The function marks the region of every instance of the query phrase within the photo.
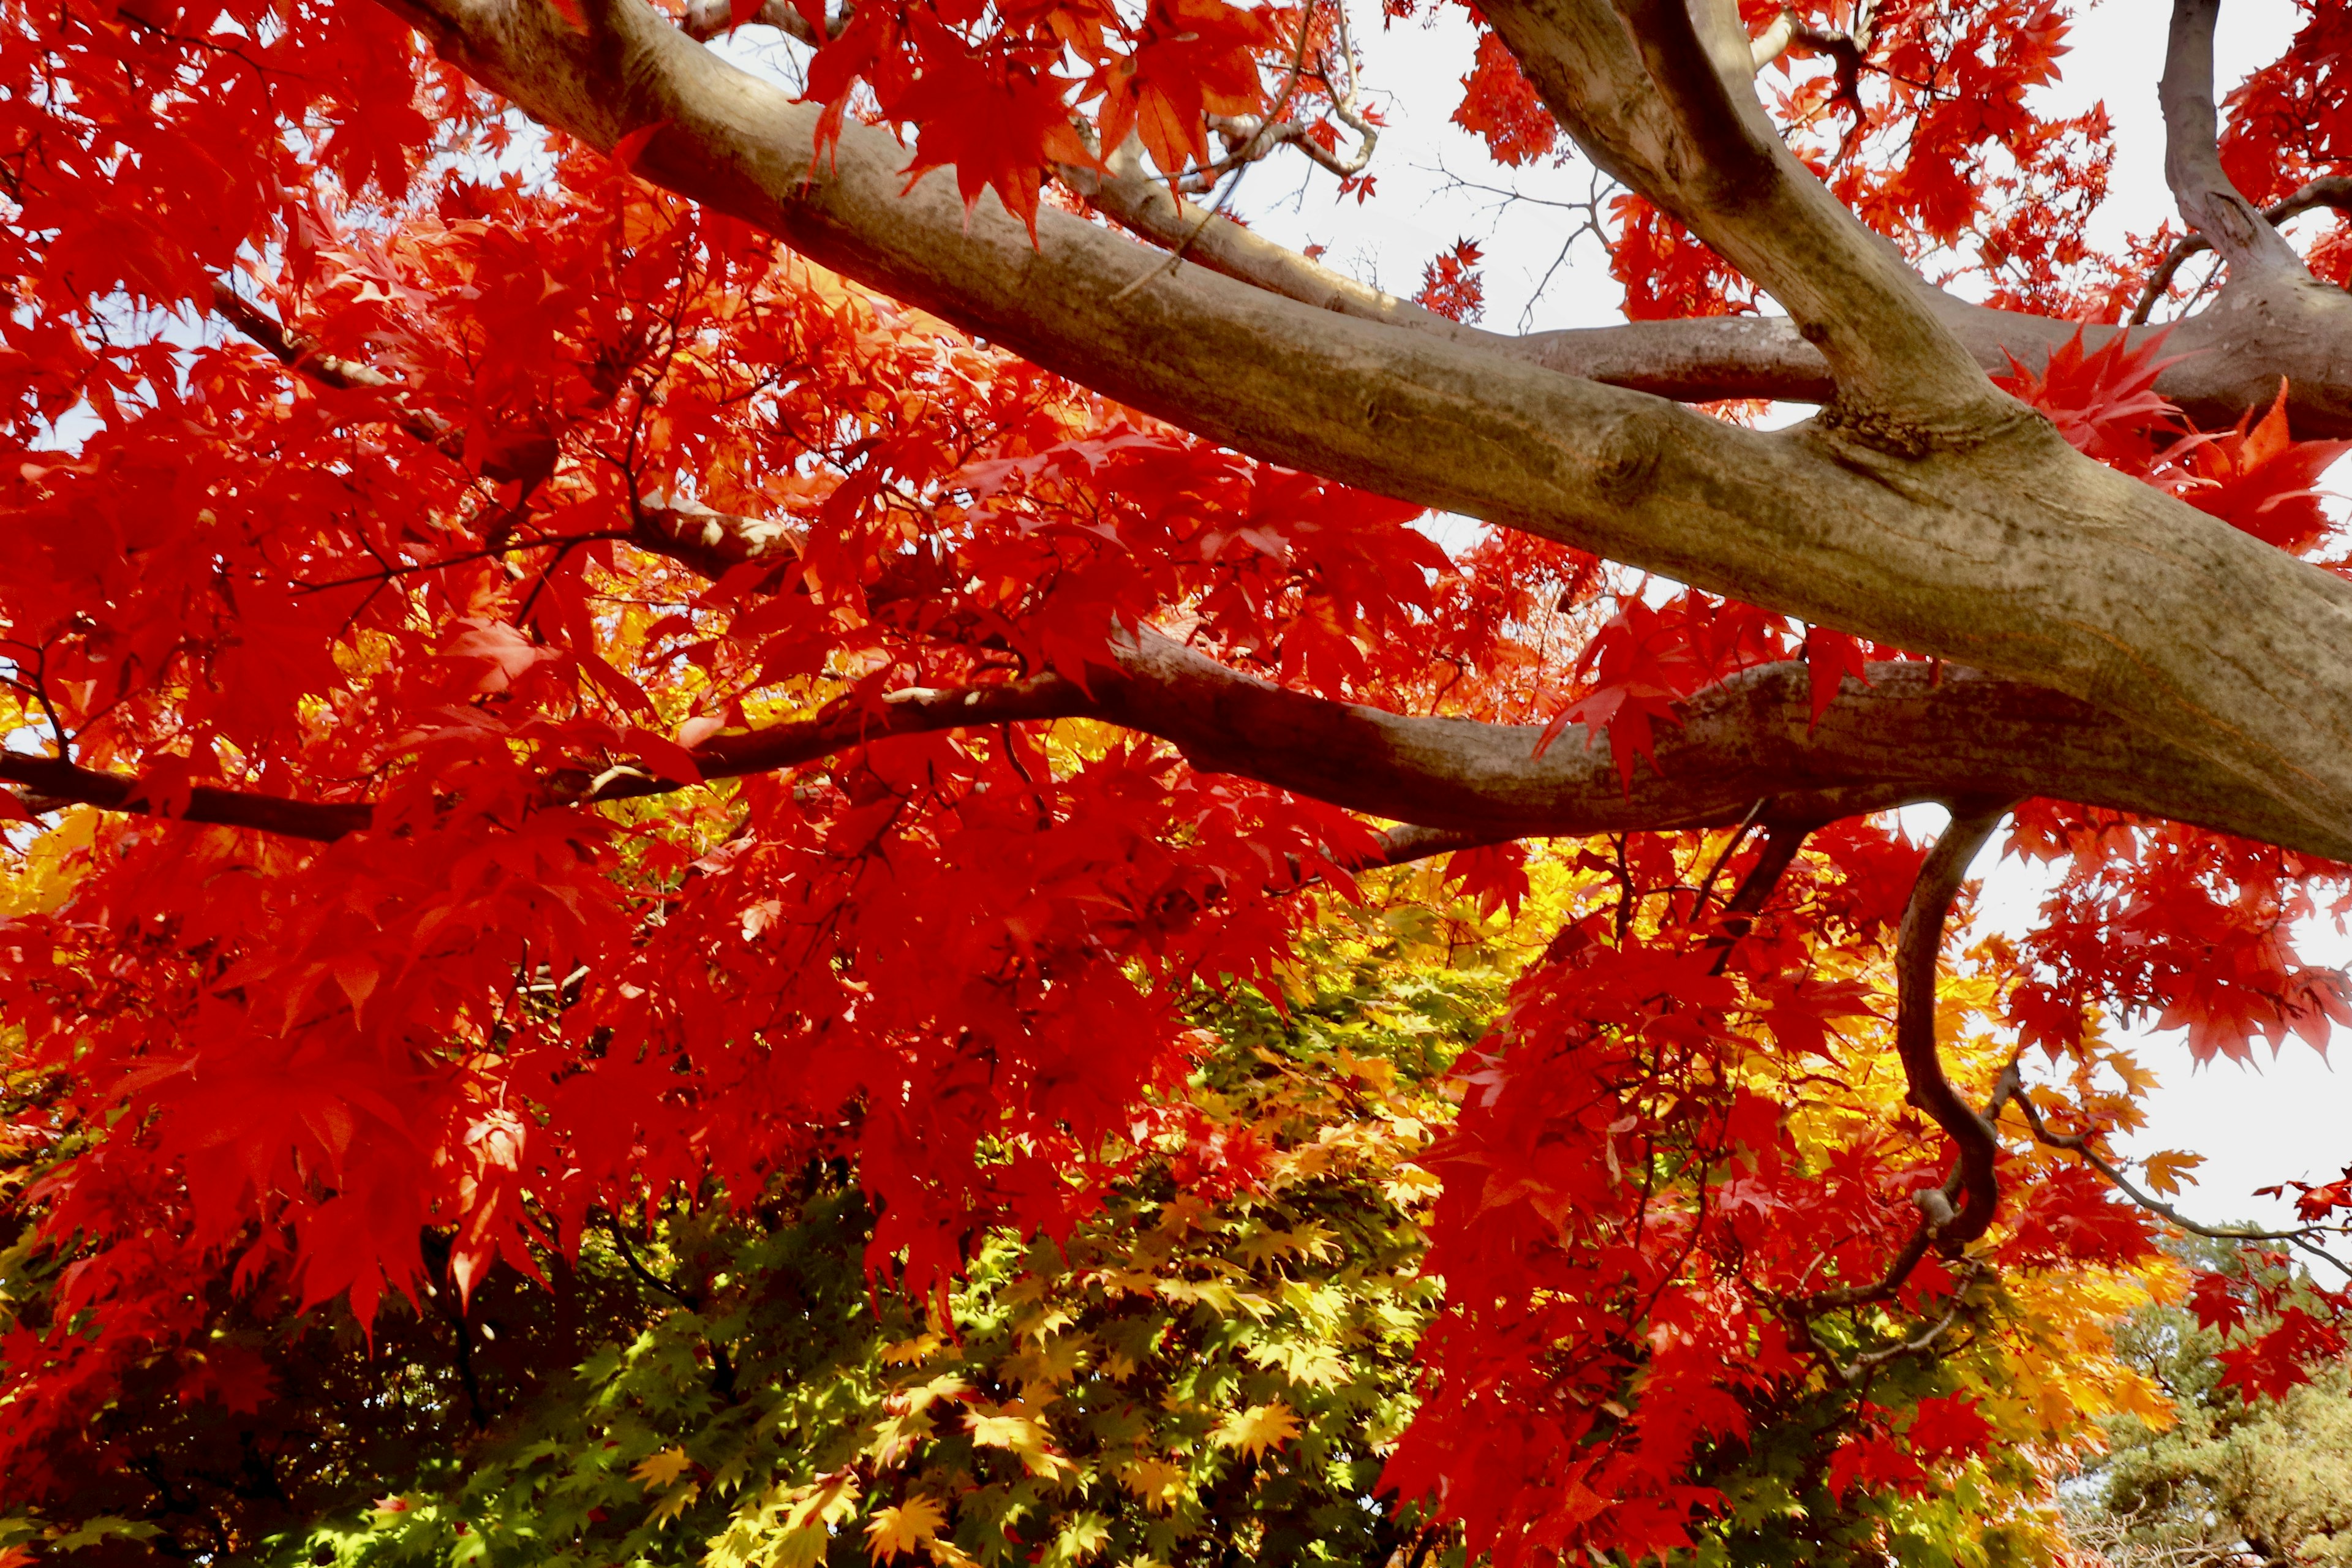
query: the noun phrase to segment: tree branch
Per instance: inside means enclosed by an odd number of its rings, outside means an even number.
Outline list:
[[[2158,89],[2167,131],[2166,174],[2183,216],[2229,262],[2233,280],[2249,281],[2269,277],[2307,278],[2300,258],[2273,226],[2240,194],[2220,163],[2218,117],[2213,97],[2214,30],[2221,0],[2174,0],[2165,66]]]
[[[2015,416],[1929,303],[1930,291],[1885,241],[1874,234],[1787,150],[1753,95],[1753,48],[1732,0],[1496,0],[1485,14],[1554,114],[1595,161],[1666,210],[1787,308],[1803,337],[1820,346],[1839,384],[1835,427],[1864,447],[1914,456],[1950,444],[1969,445]]]
[[[2289,1241],[2352,1276],[2352,1268],[2310,1239],[2330,1232],[2330,1227],[2313,1225],[2283,1231],[2244,1226],[2215,1226],[2197,1222],[2139,1187],[2116,1164],[2095,1150],[2093,1133],[2060,1134],[2051,1130],[2021,1086],[2014,1097],[2035,1139],[2045,1145],[2073,1152],[2131,1202],[2189,1233],[2213,1239],[2252,1241]],[[2013,1060],[2009,1072],[2014,1077],[2017,1066]]]
[[[1955,801],[1950,823],[1923,863],[1900,926],[1896,956],[1898,1007],[1895,1045],[1908,1084],[1907,1100],[1935,1120],[1951,1140],[1956,1152],[1956,1186],[1944,1194],[1920,1194],[1940,1199],[1942,1213],[1922,1202],[1931,1220],[1937,1246],[1952,1255],[1989,1229],[1998,1207],[1998,1140],[1990,1123],[1962,1100],[1944,1074],[1937,1038],[1936,981],[1943,932],[1950,904],[1976,854],[2007,814],[2011,801]],[[1962,1200],[1954,1213],[1952,1196]]]
[[[1066,165],[1056,169],[1061,181],[1125,228],[1175,256],[1162,264],[1173,267],[1177,256],[1278,296],[1360,320],[1420,329],[1451,340],[1501,345],[1515,340],[1460,324],[1412,302],[1365,285],[1170,191],[1166,182],[1151,177],[1132,145],[1112,151],[1099,170]]]
[[[1062,180],[1130,233],[1215,271],[1286,298],[1360,319],[1423,330],[1577,376],[1686,403],[1748,398],[1827,404],[1836,393],[1827,363],[1786,318],[1718,317],[1509,335],[1458,323],[1350,278],[1176,195],[1134,163],[1111,170],[1061,168]],[[2352,349],[2352,320],[2315,322],[2298,315],[2293,321],[2221,321],[2201,314],[2177,325],[2170,345],[2182,359],[2162,374],[2156,389],[2203,428],[2226,427],[2249,408],[2265,405],[2286,382],[2290,419],[2299,438],[2352,436],[2352,388],[2342,381],[2341,366]],[[2037,370],[2076,324],[1969,303],[1938,292],[1929,298],[1935,310],[1987,373],[2006,370],[2011,357]],[[1860,58],[1855,38],[1801,26],[1786,12],[1755,44],[1751,60],[1758,70],[1793,43],[1833,55],[1843,76]],[[2274,224],[2320,205],[2352,206],[2352,177],[2319,179],[2264,214]],[[2141,325],[2182,261],[2210,247],[2201,236],[2190,236],[2160,263],[2130,321]],[[705,40],[727,30],[730,12],[721,0],[692,0],[681,25],[688,37]],[[815,37],[789,0],[768,0],[752,20],[813,45]],[[2092,326],[2084,334],[2095,351],[2114,330]],[[836,11],[827,32],[838,35],[848,15]]]
[[[261,308],[244,299],[228,279],[215,277],[211,285],[214,308],[230,324],[288,367],[314,383],[336,390],[390,393],[394,422],[418,441],[461,463],[464,459],[464,434],[429,413],[407,406],[400,382],[365,363],[326,353],[308,338],[289,330]]]
[[[540,0],[394,0],[453,63],[598,148],[648,129],[635,172],[780,236],[805,255],[1214,440],[1367,488],[1528,530],[1768,607],[2079,696],[2181,749],[2208,756],[2330,837],[2352,823],[2352,587],[2073,452],[2039,419],[1978,433],[1978,442],[1898,458],[1819,428],[1761,433],[1454,342],[1311,309],[1179,263],[1068,214],[1041,213],[1036,237],[987,196],[968,216],[944,172],[906,186],[903,151],[886,131],[848,125],[835,153],[815,155],[818,111],[733,68],[638,0],[586,0],[584,31]],[[1640,79],[1647,102],[1620,105],[1643,125],[1657,119],[1656,94]],[[1622,23],[1604,9],[1619,56],[1632,58]]]
[[[1084,688],[1052,674],[999,686],[895,692],[879,713],[850,710],[716,738],[690,752],[705,780],[786,768],[892,736],[1027,720],[1083,716],[1167,740],[1203,771],[1234,773],[1328,803],[1473,841],[1731,825],[1746,817],[1759,795],[1773,796],[1770,858],[1784,852],[1780,829],[1959,793],[2055,796],[2285,842],[2320,855],[2352,860],[2352,836],[2319,837],[2202,759],[2158,747],[2091,709],[2035,688],[1918,663],[1872,664],[1868,688],[1851,688],[1813,724],[1807,667],[1792,660],[1755,668],[1692,697],[1628,787],[1622,785],[1606,740],[1581,746],[1572,737],[1535,756],[1538,728],[1399,714],[1296,692],[1225,667],[1150,632],[1108,651]],[[191,800],[187,818],[328,840],[368,825],[363,803],[310,804],[208,788]],[[46,799],[133,812],[153,809],[139,781],[71,767],[50,759],[0,754],[0,778],[28,786]],[[550,779],[551,802],[633,798],[688,786],[646,773],[576,771]]]
[[[2260,216],[2274,226],[2297,216],[2323,205],[2352,212],[2352,176],[2336,175],[2313,180],[2284,199],[2263,210]],[[2127,321],[2131,326],[2144,325],[2157,302],[2168,292],[2180,266],[2195,256],[2211,249],[2213,245],[2201,234],[2192,233],[2176,243],[2150,273]]]

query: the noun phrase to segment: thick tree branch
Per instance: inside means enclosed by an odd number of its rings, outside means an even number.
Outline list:
[[[2352,176],[2336,175],[2314,179],[2283,200],[2263,210],[2261,216],[2275,226],[2306,212],[2324,206],[2352,212]],[[2157,302],[2168,291],[2180,266],[2195,256],[2214,248],[2202,234],[2190,234],[2175,244],[2148,276],[2128,321],[2135,327],[2145,323]],[[2297,412],[2291,403],[2291,417]]]
[[[602,147],[649,129],[635,172],[778,234],[807,255],[1213,439],[1411,500],[1521,527],[1782,611],[2078,695],[2223,766],[2330,837],[2352,822],[2352,588],[2074,453],[2041,421],[2023,420],[1916,458],[1892,458],[1820,430],[1762,434],[1448,341],[1318,310],[1204,272],[1066,215],[1042,213],[1036,240],[988,197],[967,217],[944,174],[906,188],[903,152],[886,132],[846,126],[836,153],[815,156],[816,110],[730,67],[637,0],[588,0],[584,32],[540,0],[398,0],[449,58],[545,120]],[[1632,47],[1611,11],[1619,54]]]
[[[1226,668],[1171,640],[1150,633],[1112,653],[1082,688],[1055,675],[962,690],[914,689],[895,694],[879,713],[846,710],[715,739],[691,752],[706,780],[790,767],[889,736],[1035,719],[1087,717],[1167,740],[1201,769],[1241,774],[1314,798],[1469,841],[1730,825],[1748,816],[1759,795],[1772,796],[1775,830],[1766,858],[1793,856],[1800,826],[1957,793],[2051,795],[2293,843],[2315,854],[2352,859],[2352,837],[2316,837],[2209,763],[2152,744],[2084,705],[2009,681],[1915,663],[1874,664],[1869,688],[1850,688],[1814,725],[1806,668],[1793,661],[1759,667],[1698,694],[1683,705],[1683,724],[1659,735],[1656,769],[1639,767],[1630,788],[1622,787],[1605,740],[1586,747],[1572,736],[1536,757],[1537,727],[1406,716],[1297,693]],[[207,789],[188,804],[188,818],[329,840],[368,824],[363,803],[313,804]],[[138,781],[20,755],[0,756],[0,778],[29,787],[47,802],[81,801],[117,810],[151,810]],[[627,799],[688,787],[684,782],[623,766],[551,778],[551,801]]]
[[[1990,1123],[1960,1098],[1944,1073],[1937,1038],[1936,981],[1944,928],[1949,908],[1970,863],[2007,813],[2010,801],[1955,801],[1950,823],[1923,862],[1900,926],[1896,958],[1898,1006],[1895,1045],[1908,1084],[1907,1100],[1934,1119],[1952,1141],[1956,1153],[1955,1184],[1943,1193],[1920,1195],[1940,1199],[1943,1212],[1928,1211],[1937,1246],[1953,1254],[1989,1229],[1998,1207],[1998,1141]]]
[[[2307,276],[2299,258],[2274,227],[2241,195],[2221,166],[2218,148],[2218,117],[2213,97],[2214,29],[2221,0],[2174,0],[2165,67],[2158,88],[2167,130],[2166,174],[2183,216],[2229,263],[2233,279]]]
[[[1497,0],[1485,14],[1549,106],[1591,157],[1668,211],[1786,307],[1805,338],[1820,345],[1839,384],[1839,427],[1862,445],[1914,455],[1950,443],[1969,444],[2011,416],[1979,366],[1931,307],[1919,279],[1884,239],[1871,233],[1782,143],[1752,92],[1753,47],[1729,0],[1614,0],[1614,14],[1603,0]]]
[[[1280,296],[1361,319],[1419,328],[1520,357],[1559,372],[1685,402],[1756,397],[1826,404],[1836,395],[1828,363],[1786,318],[1722,317],[1508,335],[1464,325],[1367,285],[1171,193],[1134,159],[1108,170],[1063,168],[1062,179],[1117,223],[1154,245]],[[2163,374],[2156,388],[2203,428],[2222,428],[2287,384],[2290,418],[2303,438],[2352,435],[2352,311],[2318,321],[2304,310],[2284,321],[2221,321],[2204,314],[2177,326],[2171,347],[2181,359]],[[1929,303],[1981,368],[1996,373],[2014,359],[2037,370],[2075,324],[1979,306],[1935,292]],[[1832,55],[1843,81],[1859,68],[1863,41],[1801,25],[1786,11],[1753,45],[1750,63],[1759,70],[1793,44]],[[2274,225],[2319,205],[2352,206],[2352,177],[2318,179],[2264,214]],[[2144,290],[2130,324],[2141,325],[2183,261],[2210,247],[2193,234],[2167,255]],[[730,9],[720,0],[693,0],[682,23],[688,36],[704,40],[727,29]],[[753,20],[813,44],[815,36],[788,0],[769,0]],[[2095,349],[2113,329],[2091,328],[2087,334]],[[828,30],[838,34],[847,13],[835,12]]]

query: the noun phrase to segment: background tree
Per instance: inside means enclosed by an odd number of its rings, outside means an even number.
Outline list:
[[[1302,935],[1381,869],[1449,855],[1415,896],[1510,911],[1557,874],[1543,945],[1457,1071],[1424,1262],[1448,1287],[1412,1419],[1381,1477],[1503,1568],[1564,1552],[1698,1552],[1745,1527],[1835,1550],[1893,1551],[1900,1521],[1860,1496],[2030,1511],[2084,1405],[2137,1396],[2011,1375],[2024,1352],[2098,1364],[2093,1321],[2151,1268],[2187,1155],[2118,1160],[2142,1071],[2110,1020],[2182,1026],[2199,1059],[2328,1036],[2352,990],[2295,951],[2297,922],[2347,907],[2347,593],[2313,478],[2342,450],[2340,246],[2297,253],[2274,225],[2339,193],[2345,17],[2325,7],[2218,120],[2209,0],[2176,5],[2163,90],[2181,210],[2229,280],[2167,334],[2071,321],[2169,302],[2190,237],[2100,258],[2078,240],[2099,185],[2100,122],[2037,116],[2063,15],[2012,0],[1792,11],[1589,0],[1491,7],[1462,113],[1504,160],[1577,154],[1624,186],[1608,222],[1633,320],[1619,330],[1510,338],[1468,326],[1475,265],[1457,248],[1407,306],[1191,203],[1260,156],[1320,161],[1365,195],[1375,128],[1341,11],[1225,5],[656,9],[635,0],[89,5],[7,11],[5,629],[13,913],[0,933],[15,1171],[0,1500],[43,1509],[110,1461],[117,1420],[226,1398],[217,1342],[484,1309],[495,1279],[588,1268],[605,1215],[760,1217],[811,1168],[856,1184],[877,1294],[952,1291],[995,1230],[1063,1237],[1099,1213],[1208,1049],[1192,1010],[1295,966]],[[2275,1393],[2342,1351],[2336,1297],[2239,1302],[2212,1276],[2233,1378]],[[2000,828],[2057,883],[2034,932],[1958,950],[1968,865]],[[702,41],[755,23],[803,40],[801,100]],[[2280,1249],[2322,1247],[2352,1189],[2314,1187]],[[1819,398],[1818,417],[1767,433],[1711,403]],[[1931,848],[1887,813],[1923,800],[1951,814]],[[1484,521],[1449,552],[1420,521],[1432,506]]]
[[[2352,1386],[2341,1363],[2274,1400],[2250,1397],[2223,1381],[2223,1339],[2186,1304],[2152,1302],[2132,1313],[2116,1333],[2117,1352],[2164,1387],[2176,1418],[2153,1425],[2137,1415],[2118,1416],[2111,1425],[2115,1447],[2088,1474],[2095,1489],[2077,1504],[2070,1532],[2120,1567],[2139,1563],[2224,1563],[2250,1554],[2268,1563],[2335,1563],[2352,1554]],[[2243,1275],[2245,1262],[2210,1243],[2194,1243],[2189,1250],[2219,1273]]]

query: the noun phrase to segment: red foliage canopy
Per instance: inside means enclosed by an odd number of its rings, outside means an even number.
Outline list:
[[[1198,1050],[1187,999],[1281,970],[1303,925],[1372,868],[1452,852],[1425,897],[1519,908],[1535,837],[1567,879],[1559,930],[1462,1080],[1432,1267],[1452,1289],[1423,1412],[1391,1467],[1506,1563],[1585,1548],[1664,1552],[1718,1500],[1691,1473],[1808,1386],[1851,1393],[1825,1443],[1834,1489],[1924,1487],[1994,1440],[1965,1396],[1873,1403],[1874,1368],[1922,1354],[1989,1280],[2147,1263],[2170,1212],[2122,1169],[2106,1019],[2182,1027],[2200,1061],[2352,1020],[2352,987],[2296,952],[2296,922],[2347,908],[2346,868],[2300,849],[2088,802],[1818,774],[1677,805],[1713,702],[1779,703],[1788,746],[1828,747],[1885,704],[1979,689],[1872,637],[1625,571],[1507,517],[1449,553],[1409,504],[1219,446],[1217,415],[1160,419],[788,252],[742,220],[638,177],[658,122],[600,152],[491,96],[514,72],[362,0],[9,5],[0,119],[4,189],[0,621],[16,903],[0,927],[12,1225],[56,1271],[0,1335],[0,1509],[104,1459],[88,1425],[135,1369],[163,1365],[197,1399],[222,1291],[288,1317],[339,1301],[357,1315],[574,1247],[588,1219],[683,1200],[742,1205],[811,1159],[848,1160],[881,1214],[868,1258],[881,1285],[933,1288],[982,1223],[1061,1230],[1086,1209]],[[862,118],[903,133],[909,189],[935,168],[1037,233],[1042,203],[1148,228],[1150,208],[1287,147],[1367,193],[1372,134],[1340,10],[1226,4],[747,5],[662,17],[700,37],[754,21],[800,36],[821,166]],[[2056,0],[1745,6],[1771,113],[1798,156],[1913,260],[2010,309],[2112,322],[2174,239],[2105,258],[2082,238],[2111,153],[2104,114],[2040,115],[2067,29]],[[2332,560],[2338,532],[2315,488],[2346,443],[2296,437],[2287,389],[2201,430],[2164,395],[2165,340],[2078,333],[2000,378],[2078,450],[2287,553]],[[2221,156],[2258,204],[2348,167],[2345,11],[2316,5],[2289,54],[2231,98]],[[1755,311],[1760,287],[1651,194],[1627,189],[1606,237],[1634,319]],[[1458,120],[1511,166],[1569,155],[1514,37],[1482,29]],[[1943,927],[1976,840],[2010,809],[2007,847],[2053,870],[2032,931],[1948,950]],[[2342,1340],[2308,1298],[2242,1301],[2201,1285],[2200,1313],[2273,1325],[2230,1352],[2233,1379],[2273,1393]],[[1423,303],[1455,323],[1479,312],[1477,245],[1432,260]],[[1990,1057],[1937,1056],[1938,969],[1961,977]],[[1885,808],[1934,797],[1956,824],[1931,855]],[[1860,1083],[1846,1045],[1884,1038],[1903,1087]],[[564,6],[583,51],[643,6]],[[2313,1226],[2352,1205],[2336,1184],[2304,1194]]]

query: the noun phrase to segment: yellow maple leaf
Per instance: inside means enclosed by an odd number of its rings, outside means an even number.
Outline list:
[[[1286,1404],[1278,1400],[1227,1416],[1212,1434],[1213,1443],[1220,1447],[1241,1451],[1245,1457],[1255,1457],[1295,1436],[1301,1427],[1294,1413]]]
[[[1168,1512],[1179,1499],[1187,1473],[1183,1468],[1163,1458],[1152,1457],[1126,1460],[1117,1467],[1118,1479],[1153,1512]]]
[[[832,1538],[823,1525],[808,1524],[791,1529],[769,1550],[766,1561],[771,1568],[814,1568],[824,1560]]]
[[[865,1526],[868,1559],[878,1563],[910,1552],[931,1541],[946,1522],[944,1509],[938,1501],[917,1492],[898,1505],[877,1510]]]
[[[1007,1449],[1016,1454],[1030,1475],[1048,1479],[1056,1479],[1066,1473],[1075,1473],[1076,1468],[1071,1461],[1050,1447],[1046,1430],[1041,1422],[1015,1412],[1016,1407],[1007,1406],[1003,1413],[968,1412],[966,1418],[973,1441],[979,1445]]]
[[[2160,1194],[2176,1194],[2181,1191],[2183,1176],[2189,1176],[2189,1184],[2194,1184],[2195,1178],[2188,1174],[2206,1162],[2203,1155],[2168,1150],[2150,1155],[2143,1163],[2143,1172],[2149,1188]]]
[[[1040,1424],[1025,1416],[1004,1415],[986,1415],[976,1411],[967,1414],[967,1423],[974,1442],[983,1446],[1008,1448],[1017,1452],[1039,1448],[1044,1445],[1045,1435]]]
[[[631,1479],[640,1482],[648,1491],[669,1488],[693,1463],[682,1447],[673,1447],[649,1456],[631,1470]]]
[[[1285,1341],[1248,1347],[1244,1352],[1259,1366],[1270,1371],[1280,1371],[1293,1382],[1305,1387],[1331,1388],[1345,1381],[1349,1371],[1347,1363],[1329,1345],[1306,1341]]]
[[[658,1500],[649,1514],[650,1521],[657,1526],[681,1515],[699,1496],[701,1488],[698,1482],[688,1481],[684,1486],[673,1488]]]

